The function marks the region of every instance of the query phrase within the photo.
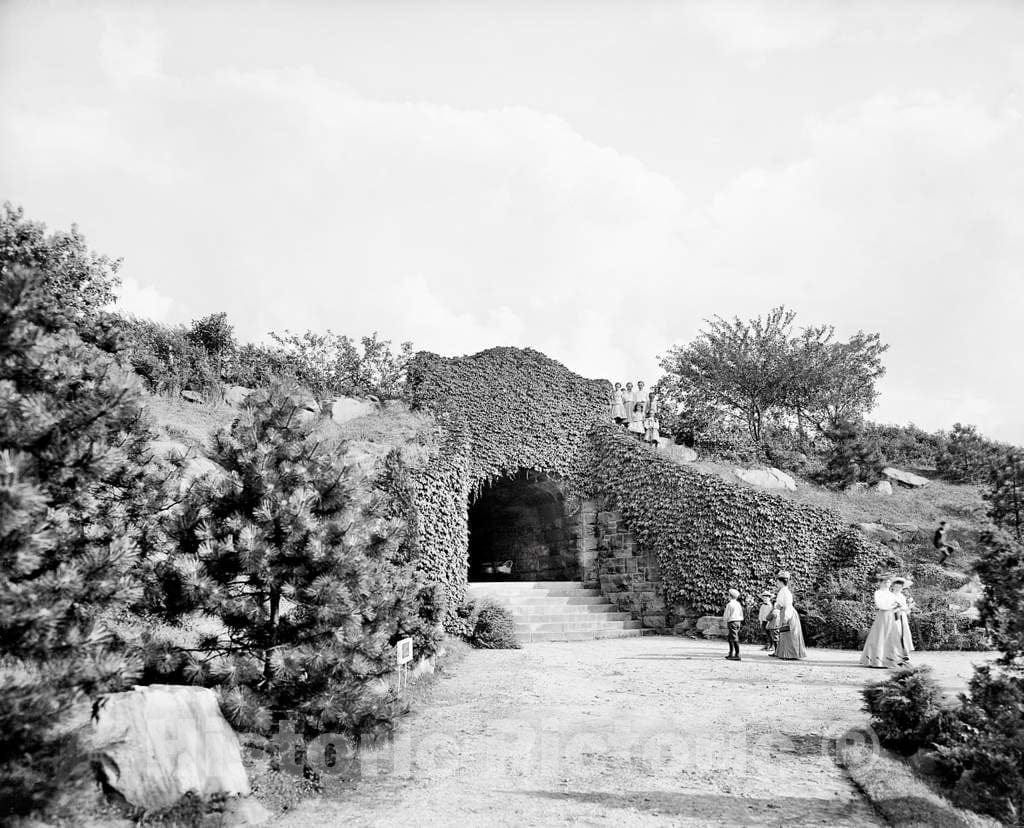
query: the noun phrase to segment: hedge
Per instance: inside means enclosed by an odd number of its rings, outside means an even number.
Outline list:
[[[845,569],[856,581],[866,583],[887,552],[842,522],[837,514],[812,506],[796,503],[771,493],[747,489],[666,459],[610,424],[598,424],[591,430],[594,481],[598,490],[612,499],[641,547],[654,552],[658,558],[664,595],[669,606],[682,605],[688,613],[715,614],[721,612],[726,590],[733,586],[749,597],[772,585],[777,571],[787,568],[792,574],[792,585],[798,601],[837,569]]]

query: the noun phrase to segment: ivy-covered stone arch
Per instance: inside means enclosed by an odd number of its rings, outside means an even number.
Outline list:
[[[449,604],[462,600],[468,568],[468,503],[495,478],[512,477],[526,469],[558,480],[570,502],[585,494],[591,483],[591,444],[588,436],[595,424],[607,419],[610,384],[605,380],[590,380],[575,374],[560,363],[532,349],[499,346],[467,357],[447,358],[423,351],[415,356],[408,373],[412,406],[431,410],[445,429],[446,441],[429,461],[413,472],[419,537],[418,554],[422,566],[446,588]]]

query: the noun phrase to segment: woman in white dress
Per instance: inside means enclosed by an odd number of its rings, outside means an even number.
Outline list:
[[[624,393],[621,383],[615,383],[612,395],[611,410],[611,416],[616,423],[622,424],[627,420],[627,416]]]
[[[903,590],[913,583],[909,578],[900,577],[893,579],[891,587],[892,593],[896,602],[894,630],[893,635],[901,665],[908,663],[910,659],[910,654],[915,649],[909,624],[909,615],[914,605],[913,599]]]
[[[881,576],[879,587],[874,593],[875,617],[867,637],[860,661],[861,666],[876,668],[898,667],[899,659],[893,646],[896,621],[895,614],[898,604],[891,588],[892,580],[890,575]]]
[[[794,606],[793,595],[789,587],[790,575],[789,571],[780,571],[777,575],[777,582],[779,586],[774,605],[779,612],[777,624],[777,628],[779,635],[776,650],[772,655],[778,658],[788,660],[798,660],[806,657],[806,650],[803,639],[800,618]]]

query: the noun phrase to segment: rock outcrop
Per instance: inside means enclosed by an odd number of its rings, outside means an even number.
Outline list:
[[[882,474],[891,481],[910,488],[920,488],[928,485],[929,481],[925,478],[907,471],[901,470],[891,467],[887,467],[883,469]]]
[[[762,488],[795,491],[797,487],[794,479],[789,475],[776,468],[760,469],[745,469],[735,468],[734,473],[739,479],[749,484]]]
[[[331,406],[331,416],[334,422],[341,424],[357,418],[371,414],[378,410],[378,406],[374,401],[353,397],[338,397]]]

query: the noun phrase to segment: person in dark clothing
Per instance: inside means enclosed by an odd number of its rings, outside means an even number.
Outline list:
[[[950,553],[954,551],[947,541],[948,525],[946,521],[941,521],[933,537],[933,544],[940,554],[939,564],[944,565]]]

